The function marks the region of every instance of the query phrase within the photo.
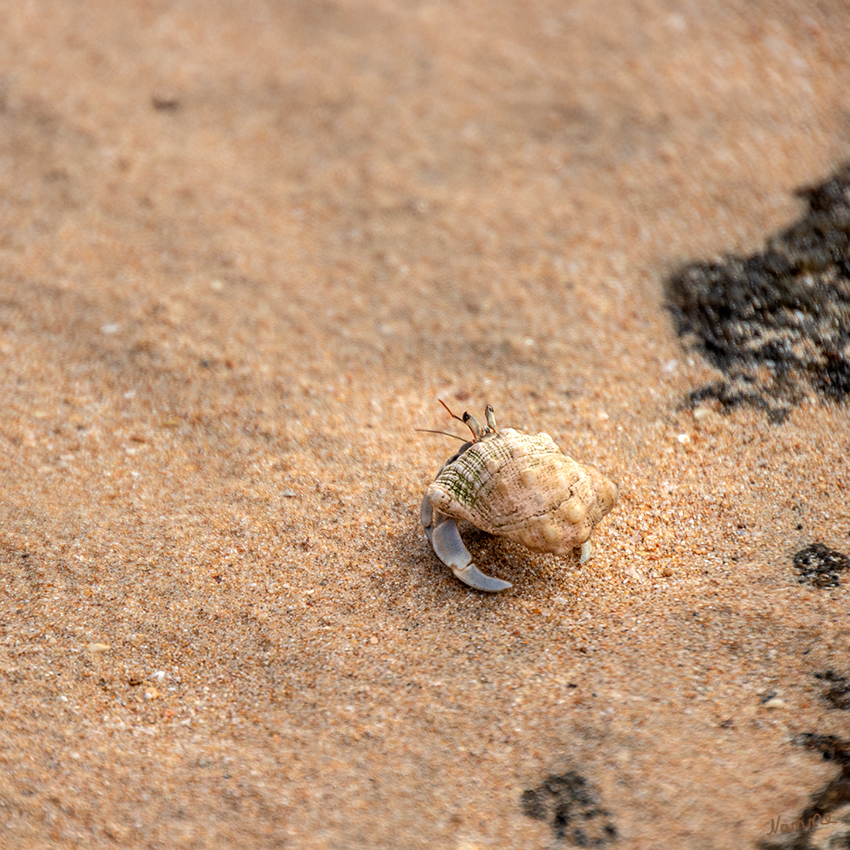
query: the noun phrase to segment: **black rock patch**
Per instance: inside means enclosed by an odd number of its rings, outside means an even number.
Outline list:
[[[850,848],[850,741],[837,736],[818,733],[802,733],[794,737],[795,744],[820,753],[825,761],[836,763],[839,768],[838,773],[818,791],[811,795],[810,802],[795,820],[786,823],[781,817],[772,818],[769,829],[769,837],[757,843],[758,850],[821,850]],[[823,696],[833,709],[850,710],[850,683],[847,678],[831,670],[815,673],[814,677],[828,684]]]
[[[549,775],[538,788],[523,791],[520,804],[525,815],[536,820],[549,822],[556,839],[580,847],[602,847],[618,836],[609,812],[601,808],[598,792],[585,778],[576,772],[572,771],[562,775]]]
[[[850,559],[842,553],[827,547],[822,543],[814,543],[797,552],[794,556],[794,565],[800,573],[800,581],[809,583],[818,588],[838,587],[839,583],[839,573],[850,569]]]
[[[817,850],[821,848],[850,848],[850,742],[831,735],[805,733],[795,737],[795,744],[821,752],[824,760],[835,762],[841,769],[835,777],[811,797],[811,803],[803,810],[798,818],[783,829],[778,819],[771,823],[770,832],[782,836],[777,839],[764,839],[757,844],[758,850]]]
[[[796,192],[808,202],[808,212],[795,224],[767,241],[764,252],[747,257],[730,255],[717,262],[698,262],[684,267],[667,281],[666,298],[680,336],[690,335],[711,363],[725,374],[725,378],[696,390],[688,397],[691,405],[709,397],[718,401],[725,412],[741,404],[763,409],[773,423],[785,420],[791,407],[813,392],[825,400],[845,401],[850,393],[850,163],[845,164],[825,183]]]
[[[824,700],[832,707],[841,710],[850,710],[850,681],[845,677],[831,670],[819,673],[814,673],[815,678],[828,683],[828,687],[824,690],[823,695]]]
[[[802,733],[795,738],[794,742],[798,745],[821,752],[824,761],[832,761],[848,769],[850,774],[850,742],[833,735],[828,735],[813,733]]]

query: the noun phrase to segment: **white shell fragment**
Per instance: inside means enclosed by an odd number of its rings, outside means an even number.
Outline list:
[[[594,467],[585,466],[564,455],[548,434],[526,435],[511,429],[497,430],[492,408],[487,406],[487,428],[482,429],[473,417],[465,413],[463,419],[473,432],[474,439],[448,460],[426,492],[422,503],[421,520],[435,553],[467,584],[480,590],[495,591],[511,587],[509,583],[483,575],[475,566],[459,535],[455,520],[466,520],[484,531],[516,541],[535,551],[563,555],[580,546],[582,563],[590,557],[590,537],[595,527],[613,507],[618,496],[617,487]]]

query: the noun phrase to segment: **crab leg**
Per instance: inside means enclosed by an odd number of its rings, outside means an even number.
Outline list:
[[[483,574],[472,562],[472,557],[463,543],[454,519],[434,509],[425,497],[421,506],[421,520],[427,537],[439,559],[447,566],[451,568],[456,577],[469,586],[482,591],[497,592],[511,587],[511,583]]]

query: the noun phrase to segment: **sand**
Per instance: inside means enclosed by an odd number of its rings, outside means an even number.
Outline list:
[[[848,407],[808,396],[779,424],[753,408],[692,410],[687,394],[719,376],[698,350],[679,338],[664,302],[665,280],[685,262],[754,251],[803,210],[793,188],[823,180],[850,155],[850,34],[845,3],[488,2],[36,2],[3,4],[0,55],[0,846],[11,848],[540,848],[613,845],[634,848],[739,848],[849,834],[850,824],[770,835],[771,822],[793,823],[825,788],[850,802],[836,750],[850,735],[840,693],[850,674],[850,572],[829,588],[801,581],[793,556],[814,542],[848,554]],[[595,532],[592,561],[539,555],[468,529],[463,534],[481,569],[514,583],[504,595],[481,595],[461,585],[430,551],[417,519],[422,492],[457,444],[414,428],[455,430],[436,398],[477,414],[492,402],[502,425],[549,433],[573,458],[596,465],[620,485],[621,501]]]

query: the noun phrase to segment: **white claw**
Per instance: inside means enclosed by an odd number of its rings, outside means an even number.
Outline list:
[[[592,554],[592,545],[589,539],[581,544],[580,564],[586,563],[590,558]]]
[[[454,575],[463,582],[472,588],[487,592],[499,592],[511,588],[513,584],[484,574],[473,564],[471,563],[462,569],[453,568]]]
[[[511,583],[483,574],[472,562],[472,557],[464,545],[459,533],[455,520],[437,511],[424,498],[421,509],[421,519],[426,535],[431,543],[435,553],[445,565],[450,567],[457,578],[469,586],[485,592],[497,592],[510,588]]]

